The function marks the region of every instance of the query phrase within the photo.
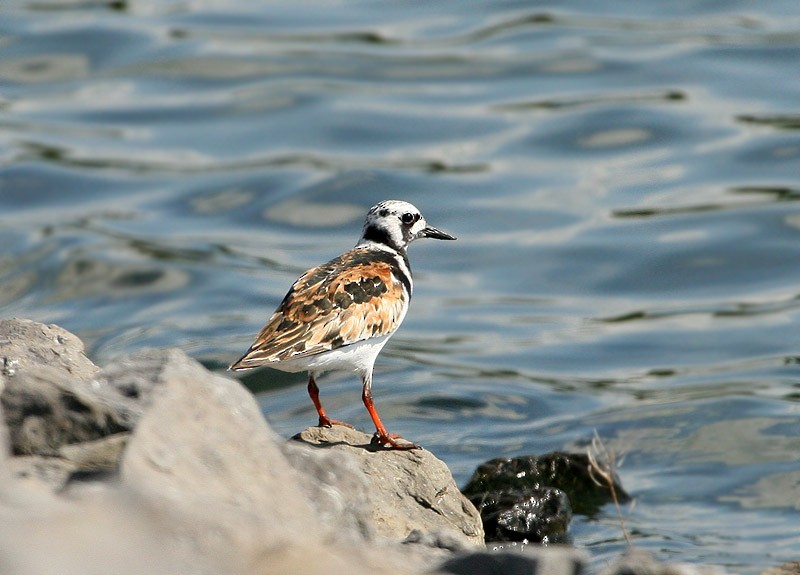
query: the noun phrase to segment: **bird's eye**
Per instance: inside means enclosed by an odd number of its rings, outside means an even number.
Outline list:
[[[420,215],[409,212],[405,212],[401,217],[401,222],[407,225],[408,225],[413,223],[417,221]]]

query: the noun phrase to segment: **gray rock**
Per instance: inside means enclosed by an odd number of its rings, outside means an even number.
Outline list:
[[[0,573],[11,575],[84,575],[92,573],[114,573],[118,575],[165,575],[188,572],[182,559],[172,551],[168,536],[134,500],[117,491],[106,490],[106,496],[72,502],[56,496],[49,491],[30,489],[30,485],[17,483],[11,484],[0,485]]]
[[[130,435],[130,433],[117,433],[100,439],[73,444],[63,445],[58,449],[58,455],[63,459],[72,463],[80,470],[116,470]]]
[[[171,552],[165,535],[134,500],[118,491],[105,490],[106,496],[75,504],[53,494],[52,484],[63,484],[66,476],[75,469],[75,464],[65,459],[35,455],[31,456],[10,457],[5,421],[0,417],[0,533],[0,573],[12,575],[84,575],[88,573],[115,573],[119,575],[166,575],[183,571],[183,563]]]
[[[113,412],[94,401],[86,391],[86,384],[57,368],[44,366],[34,369],[21,370],[7,380],[1,399],[9,429],[12,449],[17,454],[32,454],[56,456],[61,445],[100,438],[107,434],[125,430]]]
[[[57,457],[37,456],[17,456],[12,459],[11,466],[17,478],[41,483],[43,488],[48,488],[53,492],[71,497],[82,496],[80,492],[87,492],[97,484],[107,483],[116,479],[120,459],[130,434],[126,433],[118,433],[101,439],[60,446]]]
[[[311,427],[294,437],[298,441],[339,458],[351,460],[360,471],[360,475],[369,478],[368,489],[350,489],[343,482],[336,485],[355,506],[365,503],[376,531],[380,536],[402,542],[413,530],[450,532],[469,546],[483,547],[483,529],[477,510],[461,493],[446,465],[424,449],[404,451],[392,450],[373,450],[369,447],[371,436],[343,426],[329,428]],[[343,475],[334,473],[330,478],[320,474],[321,480],[334,482]]]
[[[12,475],[9,464],[11,459],[10,446],[10,441],[9,432],[5,420],[1,402],[0,404],[0,489],[4,485],[11,483]]]
[[[218,556],[258,547],[261,541],[279,547],[288,545],[300,534],[309,539],[319,539],[322,533],[307,497],[297,488],[300,478],[279,449],[276,436],[268,428],[252,395],[235,381],[212,374],[176,349],[139,354],[137,363],[148,363],[150,375],[165,383],[132,435],[123,458],[121,472],[123,484],[149,501],[154,509],[167,509],[184,519],[175,523],[192,554]]]
[[[77,336],[56,325],[47,325],[24,319],[2,319],[0,323],[0,374],[4,378],[12,377],[20,371],[50,367],[77,380],[89,380],[99,369],[85,356],[83,343]]]
[[[323,450],[315,449],[294,441],[282,443],[282,449],[289,462],[299,473],[300,481],[299,485],[308,500],[312,501],[322,524],[340,526],[336,535],[341,538],[349,538],[356,541],[374,541],[378,536],[372,520],[371,502],[369,495],[372,489],[368,479],[361,471],[355,458]]]
[[[137,402],[100,377],[99,369],[84,356],[82,342],[77,337],[57,326],[47,326],[26,320],[0,320],[0,376],[3,384],[0,400],[8,427],[12,451],[17,454],[57,456],[62,445],[99,439],[113,433],[130,430],[142,408]]]
[[[458,535],[452,530],[447,530],[435,529],[427,531],[423,531],[416,529],[410,532],[402,543],[409,545],[421,545],[432,548],[446,550],[453,553],[466,552],[474,551],[475,547],[471,542],[465,542],[464,538]]]
[[[360,530],[342,535],[350,526],[333,521],[334,514],[317,511],[320,489],[310,491],[310,484],[289,462],[281,449],[283,442],[268,427],[253,396],[236,381],[212,374],[178,350],[150,351],[137,355],[133,365],[150,364],[150,375],[161,382],[148,409],[131,435],[121,463],[121,490],[132,492],[172,541],[174,550],[198,573],[338,573],[350,575],[393,573],[421,573],[430,563],[429,557],[401,552],[400,547],[378,542],[366,547]]]
[[[61,458],[36,455],[25,455],[11,458],[8,464],[8,468],[15,479],[30,484],[37,484],[37,488],[54,491],[64,486],[72,473],[78,471],[78,466],[72,462]]]

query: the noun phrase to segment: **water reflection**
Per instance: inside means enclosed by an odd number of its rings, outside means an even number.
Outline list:
[[[55,279],[57,288],[52,296],[57,299],[66,300],[100,296],[124,298],[136,294],[167,292],[182,289],[188,284],[189,279],[187,275],[173,268],[155,268],[148,264],[136,264],[117,262],[109,262],[86,259],[72,259]]]
[[[58,54],[54,53],[0,60],[0,81],[18,84],[34,84],[55,82],[78,79],[87,77],[89,70],[89,62],[85,56],[78,54]]]

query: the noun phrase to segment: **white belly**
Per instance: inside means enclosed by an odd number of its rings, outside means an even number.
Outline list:
[[[307,371],[317,374],[333,371],[360,372],[371,372],[375,359],[392,334],[368,339],[333,350],[310,356],[292,359],[268,364],[271,368],[287,372],[298,372]]]

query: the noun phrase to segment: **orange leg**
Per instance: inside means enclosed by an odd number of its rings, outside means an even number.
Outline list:
[[[371,390],[371,372],[363,377],[364,383],[362,395],[363,402],[376,428],[376,432],[372,439],[372,444],[380,447],[384,447],[388,445],[390,449],[408,450],[421,448],[419,446],[405,440],[397,434],[389,434],[386,429],[381,420],[374,405]],[[401,442],[397,441],[400,438]]]
[[[323,408],[319,399],[319,389],[312,374],[309,374],[308,391],[310,397],[315,406],[319,416],[318,427],[331,427],[334,425],[341,425],[347,427],[352,428],[353,426],[345,422],[330,419]]]

